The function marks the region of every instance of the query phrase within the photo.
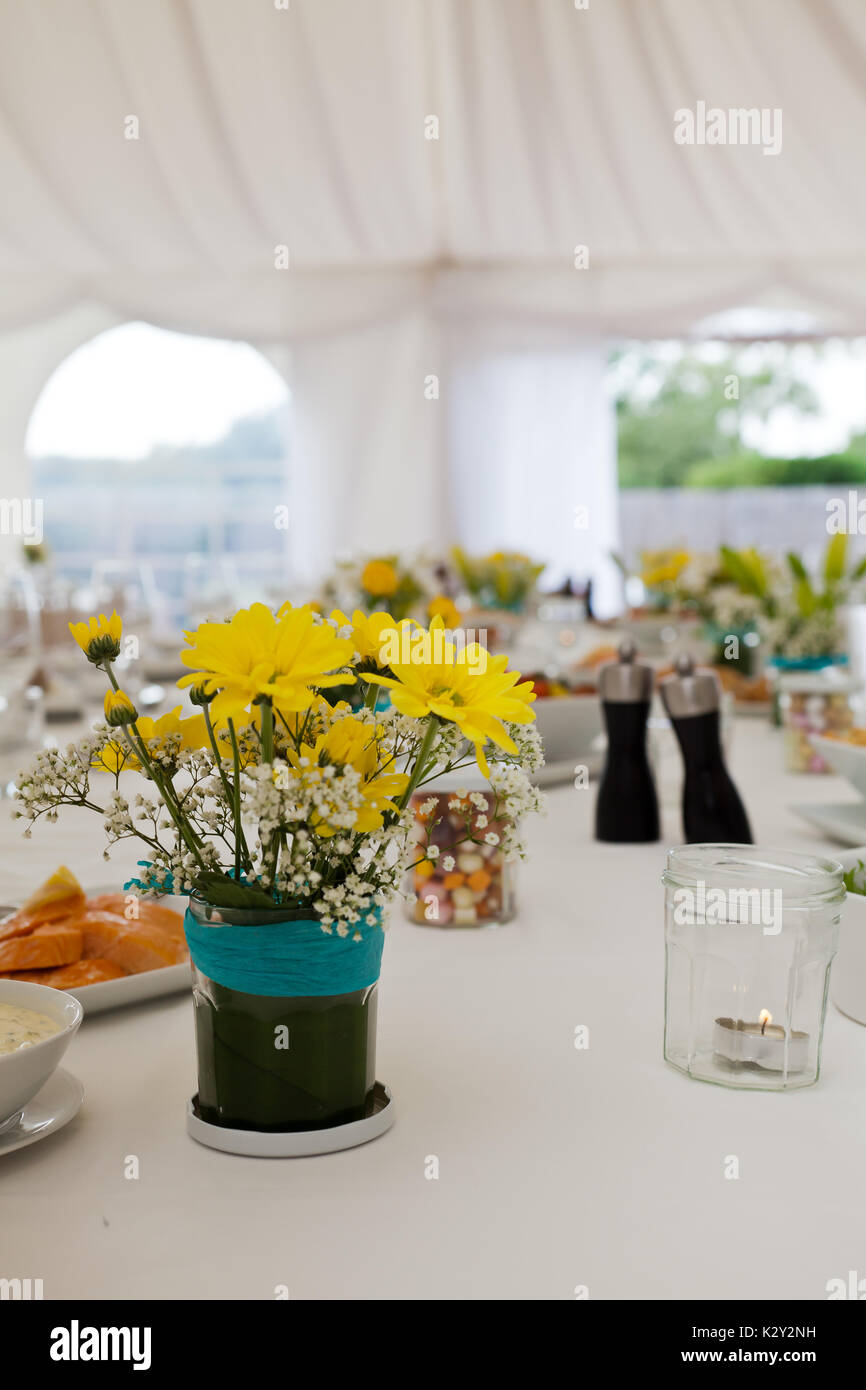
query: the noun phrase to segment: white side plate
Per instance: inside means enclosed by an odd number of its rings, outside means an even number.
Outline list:
[[[57,1068],[49,1079],[37,1094],[26,1106],[17,1125],[0,1136],[0,1156],[34,1143],[61,1128],[77,1114],[84,1100],[84,1089],[79,1079],[62,1068]]]
[[[823,804],[819,803],[795,805],[789,808],[801,818],[819,829],[829,838],[839,843],[853,847],[858,847],[866,844],[866,802],[856,801],[839,804]]]

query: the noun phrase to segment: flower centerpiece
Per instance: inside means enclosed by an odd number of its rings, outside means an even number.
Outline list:
[[[501,793],[502,817],[511,823],[536,800],[525,773],[541,761],[531,685],[479,645],[457,646],[436,617],[427,629],[386,615],[324,618],[308,606],[271,610],[257,603],[222,622],[205,622],[189,634],[181,658],[193,711],[186,717],[179,706],[159,719],[142,717],[115,677],[123,627],[117,613],[70,626],[87,659],[106,676],[105,723],[64,750],[45,750],[17,781],[18,816],[55,820],[62,805],[82,807],[102,816],[109,846],[133,836],[145,847],[139,874],[127,888],[190,895],[185,929],[193,965],[199,1080],[197,1115],[209,1125],[263,1131],[311,1130],[352,1122],[367,1114],[375,1081],[375,1013],[385,911],[411,866],[434,851],[414,839],[411,800],[417,789],[441,773],[475,764]],[[364,693],[355,712],[334,694],[353,685]],[[390,708],[375,709],[377,692],[389,690]],[[522,844],[512,836],[508,851],[519,856]]]
[[[396,620],[420,616],[426,601],[438,588],[433,568],[423,557],[413,560],[393,554],[354,558],[340,561],[324,585],[325,604],[343,609],[360,609],[363,613],[385,612]]]
[[[511,551],[498,551],[482,556],[472,556],[456,545],[452,550],[452,558],[460,579],[472,600],[481,608],[495,609],[518,614],[525,611],[534,593],[537,581],[545,567],[543,563],[537,563],[523,553]]]

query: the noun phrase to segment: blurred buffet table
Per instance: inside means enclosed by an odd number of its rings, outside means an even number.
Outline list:
[[[866,1152],[866,1029],[828,1008],[822,1077],[812,1089],[782,1094],[726,1090],[689,1080],[663,1064],[663,848],[680,840],[678,809],[666,804],[662,844],[643,847],[597,845],[591,832],[595,790],[564,786],[549,792],[549,815],[530,827],[531,858],[520,869],[518,918],[503,929],[453,931],[414,927],[393,914],[380,987],[378,1075],[394,1092],[398,1119],[389,1134],[363,1147],[334,1155],[292,1160],[240,1158],[198,1147],[185,1133],[185,1106],[196,1084],[191,1001],[185,994],[86,1019],[63,1062],[85,1084],[85,1106],[64,1131],[0,1159],[0,1276],[42,1277],[45,1298],[271,1299],[282,1285],[293,1299],[573,1299],[580,1287],[592,1298],[825,1298],[827,1281],[863,1268],[866,1220],[862,1191]],[[784,774],[780,735],[763,720],[737,719],[730,759],[759,842],[814,850],[833,848],[788,809],[791,803],[848,800],[855,795],[839,778]],[[28,844],[11,818],[1,820],[2,901],[18,900],[62,861],[87,885],[121,884],[137,855],[135,844],[118,847],[105,865],[98,819],[71,811],[55,826],[38,826]],[[574,1048],[577,1026],[589,1027],[589,1049]],[[724,1176],[731,1155],[739,1159],[739,1179]],[[139,1177],[126,1178],[131,1155],[138,1157]]]

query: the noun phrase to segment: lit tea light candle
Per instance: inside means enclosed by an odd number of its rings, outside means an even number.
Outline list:
[[[765,1009],[760,1012],[758,1022],[746,1022],[729,1018],[716,1018],[714,1026],[714,1051],[728,1060],[737,1063],[750,1063],[768,1070],[781,1071],[786,1069],[790,1072],[803,1070],[807,1064],[809,1035],[805,1032],[793,1031],[788,1036],[781,1026],[772,1024],[772,1014]]]

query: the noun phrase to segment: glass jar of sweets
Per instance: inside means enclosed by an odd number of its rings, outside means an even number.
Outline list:
[[[469,928],[501,925],[511,920],[516,911],[515,888],[515,864],[507,860],[500,846],[504,828],[495,793],[478,772],[466,767],[454,773],[443,775],[415,793],[411,802],[415,815],[416,864],[410,871],[407,887],[412,896],[407,913],[415,924],[445,928]],[[435,846],[435,858],[423,857],[426,845]]]
[[[853,724],[851,698],[859,688],[859,683],[850,676],[845,667],[838,664],[828,664],[817,669],[789,669],[778,676],[779,705],[785,745],[785,764],[788,771],[825,773],[831,769],[811,742],[811,736],[846,732]]]

